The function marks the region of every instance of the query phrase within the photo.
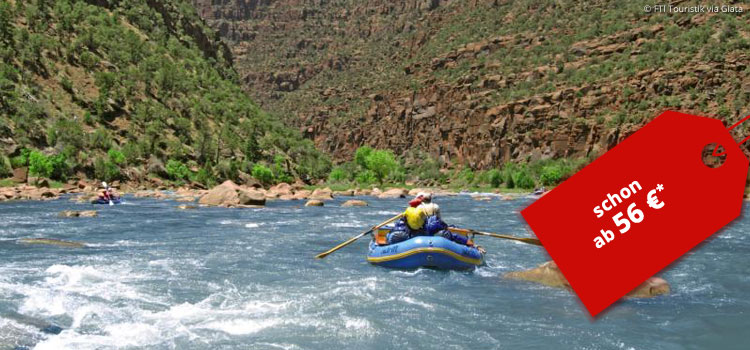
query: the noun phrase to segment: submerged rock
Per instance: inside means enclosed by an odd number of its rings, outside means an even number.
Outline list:
[[[364,206],[368,206],[368,203],[362,200],[348,200],[342,204],[342,207],[347,207]]]
[[[77,211],[65,210],[67,211],[63,211],[58,214],[59,217],[96,217],[98,216],[98,212],[93,210],[87,211]]]
[[[472,199],[478,201],[491,201],[492,199],[491,197],[487,196],[472,196]]]
[[[33,244],[50,245],[62,247],[75,248],[83,248],[87,246],[82,243],[53,239],[43,238],[25,238],[19,240],[20,243],[27,244]]]
[[[530,281],[543,284],[548,286],[562,288],[571,289],[570,285],[557,266],[554,261],[548,261],[535,268],[527,270],[507,273],[504,277],[510,279]],[[670,287],[667,281],[658,277],[651,277],[626,295],[626,297],[639,298],[647,298],[670,293]]]
[[[178,209],[185,210],[189,210],[196,209],[199,207],[192,205],[187,205],[183,204],[178,206]]]
[[[313,206],[324,206],[324,202],[322,200],[312,199],[310,200],[308,200],[305,204],[306,207]]]

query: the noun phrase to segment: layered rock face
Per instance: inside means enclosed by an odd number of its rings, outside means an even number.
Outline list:
[[[463,164],[480,170],[506,163],[561,157],[595,157],[608,150],[667,108],[721,119],[730,124],[750,112],[749,28],[743,14],[644,14],[640,5],[597,0],[583,4],[560,1],[533,3],[492,0],[456,1],[421,0],[411,1],[194,0],[200,15],[219,31],[230,46],[247,91],[272,112],[295,123],[305,135],[338,160],[348,160],[357,147],[364,144],[406,155],[418,149],[447,164]]]

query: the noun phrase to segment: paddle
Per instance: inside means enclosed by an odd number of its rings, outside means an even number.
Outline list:
[[[529,244],[535,245],[542,246],[542,244],[539,240],[535,238],[531,238],[519,237],[501,234],[477,231],[471,229],[467,229],[451,228],[452,231],[461,232],[467,234],[472,234],[492,237],[513,240],[518,241]]]
[[[320,259],[324,258],[330,254],[352,243],[358,239],[381,227],[402,217],[403,214],[400,214],[388,220],[367,230],[356,236],[323,253],[316,255],[315,258]]]

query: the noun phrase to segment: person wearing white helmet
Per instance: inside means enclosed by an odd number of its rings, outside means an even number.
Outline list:
[[[434,216],[441,220],[440,208],[437,204],[432,202],[432,193],[421,192],[417,194],[417,198],[421,198],[421,203],[419,206],[425,213],[427,217]]]

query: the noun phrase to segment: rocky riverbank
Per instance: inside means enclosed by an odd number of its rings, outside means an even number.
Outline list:
[[[255,207],[264,205],[267,200],[313,200],[326,201],[338,197],[369,196],[382,199],[387,198],[403,198],[415,195],[420,192],[430,192],[440,196],[452,196],[462,192],[443,188],[407,188],[397,187],[384,189],[376,188],[355,188],[334,190],[329,187],[320,187],[314,188],[301,182],[291,184],[282,183],[266,188],[257,183],[240,185],[228,180],[221,184],[210,189],[186,186],[178,187],[171,187],[164,184],[139,184],[112,182],[111,186],[121,195],[129,194],[139,198],[154,198],[189,203],[196,202],[202,205],[228,207]],[[84,180],[73,181],[63,184],[55,184],[43,179],[39,180],[34,179],[29,183],[21,183],[6,187],[0,187],[0,202],[14,200],[55,200],[66,194],[74,195],[70,200],[85,203],[96,200],[102,189],[96,183]],[[520,194],[500,194],[500,199],[511,200]],[[493,199],[485,195],[475,195],[474,199],[481,201]]]

